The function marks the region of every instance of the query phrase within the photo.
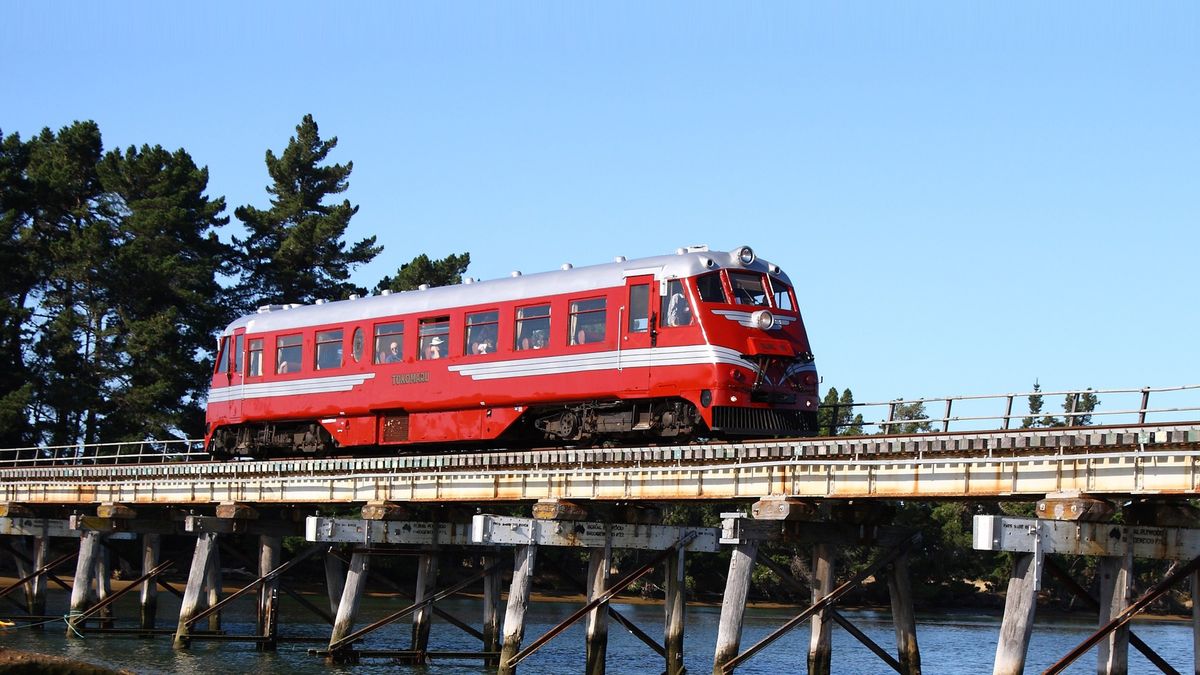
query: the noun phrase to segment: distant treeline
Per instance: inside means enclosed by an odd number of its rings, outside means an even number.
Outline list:
[[[0,132],[0,270],[0,447],[69,444],[203,435],[203,403],[212,369],[214,334],[236,316],[262,304],[337,299],[368,290],[348,282],[352,270],[382,253],[373,236],[348,245],[343,238],[358,207],[335,197],[346,190],[353,165],[326,162],[338,139],[323,140],[311,115],[303,118],[281,154],[266,150],[269,202],[266,209],[244,204],[233,211],[242,228],[228,231],[225,198],[207,195],[209,175],[183,148],[171,152],[156,144],[106,151],[96,122],[76,122],[55,132],[48,128],[28,140]],[[469,263],[468,252],[438,260],[420,254],[380,281],[373,290],[400,290],[459,282]]]

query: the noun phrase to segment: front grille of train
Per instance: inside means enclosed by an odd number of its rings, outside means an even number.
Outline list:
[[[733,434],[803,435],[815,433],[816,428],[816,414],[790,410],[784,410],[713,406],[713,430]]]

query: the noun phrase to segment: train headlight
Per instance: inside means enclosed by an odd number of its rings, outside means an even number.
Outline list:
[[[748,246],[743,246],[738,250],[737,255],[738,259],[743,266],[749,266],[757,259],[752,248]]]
[[[750,320],[755,327],[765,331],[773,328],[775,324],[775,320],[772,314],[766,310],[758,310],[751,314]]]

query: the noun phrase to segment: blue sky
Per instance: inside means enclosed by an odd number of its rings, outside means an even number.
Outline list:
[[[355,162],[348,199],[361,206],[349,238],[377,234],[386,252],[355,276],[368,287],[416,254],[471,253],[475,278],[664,253],[692,243],[728,250],[747,243],[793,277],[826,388],[851,386],[859,400],[1027,390],[1036,378],[1049,388],[1158,386],[1199,382],[1197,272],[1200,211],[1200,5],[1191,2],[839,3],[158,3],[0,2],[0,131],[26,136],[82,118],[98,121],[108,148],[147,143],[184,148],[211,171],[210,194],[237,204],[267,205],[264,150],[282,150],[303,114],[313,113],[324,135],[340,138],[333,160]]]

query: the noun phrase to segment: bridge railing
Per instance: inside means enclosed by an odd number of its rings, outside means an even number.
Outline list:
[[[18,448],[0,449],[0,469],[8,467],[67,466],[86,466],[128,464],[157,464],[192,461],[209,458],[203,447],[203,441],[186,439],[173,440],[153,440],[50,446],[35,446]]]
[[[843,433],[870,433],[869,428],[884,434],[938,432],[958,431],[981,430],[1003,430],[1025,427],[1070,427],[1100,424],[1143,424],[1156,422],[1194,420],[1200,418],[1200,385],[1119,389],[1081,389],[907,399],[822,406],[820,433],[832,435]],[[1042,409],[1034,415],[1029,410],[1030,397],[1041,397]],[[855,421],[856,414],[863,416],[860,422]]]

